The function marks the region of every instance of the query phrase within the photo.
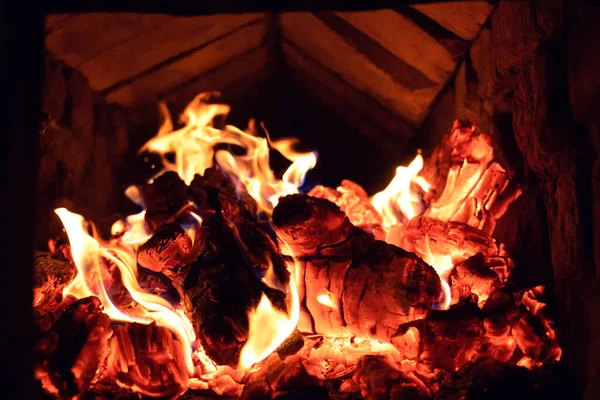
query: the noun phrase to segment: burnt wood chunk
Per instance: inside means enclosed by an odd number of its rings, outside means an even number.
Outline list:
[[[196,333],[208,355],[219,364],[237,366],[240,352],[248,337],[248,313],[255,309],[263,295],[267,296],[275,308],[287,311],[286,295],[284,291],[290,281],[285,260],[269,234],[257,220],[257,208],[254,200],[243,187],[236,187],[224,173],[216,168],[208,168],[202,176],[196,175],[186,192],[194,211],[202,217],[202,222],[195,227],[192,239],[176,221],[160,229],[141,249],[138,258],[140,264],[155,271],[159,270],[169,277],[180,296]]]
[[[87,390],[91,382],[97,375],[109,352],[109,339],[113,332],[110,326],[110,317],[102,313],[100,300],[95,297],[88,297],[73,302],[60,316],[52,326],[37,343],[35,350],[35,377],[39,380],[46,391],[51,394],[64,399],[71,399],[80,398]]]
[[[421,333],[421,342],[419,358],[419,362],[424,369],[432,372],[436,367],[451,372],[455,370],[468,362],[476,359],[484,336],[483,317],[474,297],[465,299],[459,303],[444,311],[432,310],[428,312],[424,322],[424,328]]]
[[[137,260],[140,265],[152,271],[159,272],[165,269],[171,269],[179,265],[186,265],[194,260],[194,256],[192,250],[193,245],[192,240],[185,231],[179,224],[173,223],[162,227],[145,243],[140,248],[137,255]]]
[[[34,294],[33,307],[39,307],[57,301],[61,296],[62,288],[73,280],[77,273],[77,268],[59,253],[52,253],[39,251],[35,251],[34,258],[34,279],[33,284]]]
[[[292,195],[281,198],[273,214],[273,223],[280,238],[288,244],[295,256],[306,262],[300,292],[304,292],[304,303],[314,320],[314,329],[317,333],[336,334],[345,329],[355,335],[389,341],[401,324],[423,317],[433,304],[441,299],[442,293],[439,278],[433,269],[414,254],[373,238],[360,229],[352,225],[340,208],[328,200],[302,195]]]
[[[174,171],[167,171],[158,177],[150,184],[144,185],[139,188],[141,192],[146,210],[146,220],[151,229],[154,231],[169,222],[188,202],[186,195],[186,185]]]

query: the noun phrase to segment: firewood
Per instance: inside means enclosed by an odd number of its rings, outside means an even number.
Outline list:
[[[77,273],[77,268],[59,253],[53,253],[36,251],[34,255],[34,279],[33,283],[34,295],[34,299],[33,303],[34,307],[39,307],[59,301],[61,296],[62,288],[73,280]]]
[[[414,251],[418,254],[444,255],[454,258],[464,259],[479,253],[489,257],[499,253],[494,239],[489,235],[464,223],[451,221],[445,222],[435,218],[421,216],[412,219],[402,234],[398,236],[398,240],[393,239],[392,242],[410,251]]]
[[[116,379],[120,384],[130,388],[136,392],[152,397],[175,398],[187,390],[189,378],[184,361],[183,352],[189,349],[183,349],[180,342],[174,339],[173,335],[166,327],[158,326],[154,323],[147,325],[134,323],[116,327],[114,335],[110,341],[110,354],[107,360],[107,370],[104,379]]]
[[[169,271],[169,276],[180,293],[186,310],[191,316],[193,326],[208,355],[221,365],[237,365],[240,351],[248,336],[248,313],[257,306],[263,293],[269,297],[275,306],[285,307],[285,297],[282,292],[267,287],[260,279],[237,240],[234,228],[226,223],[220,215],[203,221],[202,228],[202,250],[197,260],[183,267],[177,272]]]
[[[248,336],[248,313],[257,306],[264,293],[279,310],[287,310],[285,293],[279,290],[289,284],[289,274],[284,260],[269,231],[258,221],[256,203],[243,186],[238,186],[218,168],[208,168],[202,176],[196,175],[188,188],[173,174],[163,174],[152,183],[140,189],[147,207],[151,204],[154,208],[148,211],[147,218],[155,231],[153,237],[140,247],[137,259],[140,265],[153,271],[160,271],[170,278],[182,299],[186,312],[190,315],[193,326],[208,355],[221,365],[237,365],[240,351]],[[193,229],[193,237],[182,227],[184,206],[202,218]],[[159,191],[173,188],[175,193],[166,197]],[[264,282],[260,281],[266,276],[268,270],[274,273]],[[277,289],[267,286],[276,283]],[[276,282],[268,282],[274,278]]]
[[[372,337],[388,341],[401,324],[424,316],[426,311],[442,296],[440,281],[434,270],[414,254],[373,238],[360,229],[353,226],[339,207],[327,200],[303,195],[292,195],[281,198],[273,214],[273,223],[282,240],[290,245],[291,250],[304,266],[298,277],[304,296],[304,312],[308,311],[314,320],[314,331],[324,334],[351,333],[360,337]],[[332,304],[328,306],[317,301],[321,295],[327,295]]]
[[[50,330],[44,334],[37,344],[35,350],[35,375],[47,392],[64,399],[73,399],[81,397],[85,393],[93,379],[97,376],[101,367],[109,352],[109,339],[113,332],[110,326],[110,317],[102,313],[99,299],[95,297],[87,297],[74,302],[66,309],[52,326]]]

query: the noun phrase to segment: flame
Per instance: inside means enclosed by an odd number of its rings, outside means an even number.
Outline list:
[[[283,139],[275,141],[256,136],[252,124],[246,132],[229,125],[222,129],[218,129],[211,125],[215,117],[228,115],[230,108],[225,104],[206,104],[212,93],[204,93],[197,96],[185,109],[183,119],[187,123],[183,128],[170,132],[172,125],[165,106],[161,107],[166,120],[156,136],[147,142],[139,151],[148,150],[161,154],[164,168],[159,174],[167,170],[176,171],[184,182],[189,185],[195,174],[203,174],[206,169],[213,166],[215,161],[237,184],[244,185],[249,194],[255,199],[261,211],[270,214],[281,196],[298,193],[298,188],[303,184],[306,173],[317,164],[317,152],[298,152],[292,149],[298,141],[294,139]],[[269,164],[269,154],[270,148],[277,150],[292,163],[280,179],[276,178]],[[239,147],[245,152],[241,155],[235,154],[230,146]],[[175,162],[168,161],[166,154],[175,153]]]
[[[291,265],[289,290],[290,302],[290,311],[289,315],[274,308],[271,302],[264,293],[256,309],[250,311],[248,315],[249,327],[248,339],[240,352],[239,369],[246,369],[267,357],[281,345],[294,330],[297,326],[300,314],[300,304],[295,275],[298,269],[297,264],[298,261],[293,256],[293,262],[288,264],[288,269]],[[289,248],[287,254],[291,254],[289,247],[286,243],[282,241],[282,245]]]
[[[429,183],[422,177],[417,175],[423,167],[423,158],[420,153],[415,158],[407,167],[403,166],[397,167],[395,176],[384,190],[375,194],[371,199],[371,203],[381,215],[383,219],[383,227],[389,228],[399,224],[403,216],[408,220],[418,215],[423,211],[418,193],[411,189],[411,183],[414,183],[426,192],[429,190]]]
[[[336,302],[331,298],[331,293],[323,293],[325,294],[318,295],[316,299],[319,303],[335,310],[338,310],[338,306]]]
[[[449,275],[454,265],[452,260],[452,256],[448,255],[434,255],[432,251],[431,251],[429,235],[425,234],[425,239],[426,247],[425,245],[426,252],[422,257],[424,261],[431,265],[439,276],[443,292],[443,298],[441,302],[434,305],[433,309],[445,310],[449,308],[451,301],[451,291],[448,282]]]
[[[64,208],[54,210],[61,220],[69,238],[72,256],[78,272],[74,280],[63,289],[63,296],[70,295],[79,298],[94,296],[98,297],[101,302],[105,312],[112,320],[126,322],[134,322],[148,324],[154,321],[161,326],[165,326],[177,335],[184,348],[191,348],[191,344],[195,338],[195,334],[189,321],[180,310],[175,310],[167,301],[160,297],[143,291],[137,282],[137,270],[135,246],[131,244],[137,242],[138,238],[130,242],[120,241],[113,243],[101,243],[87,232],[85,220],[81,215],[73,213]],[[125,314],[115,306],[108,295],[102,279],[101,259],[114,263],[120,271],[123,284],[133,299],[145,309],[144,317],[137,317]],[[191,352],[184,352],[186,365],[190,374],[194,371]],[[139,214],[128,218],[128,220],[139,223]]]

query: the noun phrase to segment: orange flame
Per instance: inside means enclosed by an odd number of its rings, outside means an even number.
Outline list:
[[[408,221],[422,212],[418,194],[411,190],[411,183],[415,183],[426,192],[429,190],[429,184],[423,177],[417,176],[423,167],[423,158],[419,153],[412,162],[407,167],[403,166],[397,167],[395,176],[384,190],[374,195],[371,200],[372,204],[381,215],[383,219],[383,227],[388,228],[397,225],[401,222],[403,215]]]
[[[321,304],[331,308],[335,310],[339,310],[338,304],[332,299],[331,295],[332,294],[328,292],[317,296],[316,300]]]
[[[249,324],[249,330],[248,339],[245,344],[240,353],[239,368],[246,369],[250,367],[254,364],[264,359],[279,347],[283,342],[294,330],[297,326],[300,314],[300,304],[296,281],[294,277],[297,270],[297,262],[294,257],[293,263],[288,263],[288,268],[291,267],[289,291],[290,301],[290,311],[289,315],[274,308],[267,296],[263,294],[258,306],[248,314]],[[292,254],[288,248],[287,254]],[[286,243],[282,242],[285,247],[288,247]]]
[[[140,151],[149,150],[162,155],[164,170],[176,171],[189,186],[195,174],[203,174],[206,169],[213,166],[213,159],[237,184],[243,184],[249,193],[256,201],[261,210],[270,214],[281,196],[298,193],[298,187],[303,184],[306,173],[316,165],[317,159],[316,152],[298,152],[292,149],[297,140],[293,139],[283,139],[275,141],[255,136],[252,128],[245,132],[227,124],[224,129],[217,129],[211,125],[214,118],[218,116],[226,116],[230,110],[229,106],[221,104],[206,104],[212,93],[204,93],[197,96],[184,111],[185,127],[175,131],[169,132],[172,127],[170,116],[165,115],[165,123],[157,135],[145,144]],[[275,149],[292,162],[280,180],[276,178],[269,164],[269,148]],[[246,152],[242,155],[236,155],[232,151],[218,148],[224,145],[238,146]],[[165,156],[170,153],[175,153],[175,162],[170,162]],[[162,111],[166,113],[166,109],[163,105]]]
[[[91,296],[95,296],[99,298],[107,315],[112,319],[118,321],[148,324],[154,321],[161,326],[165,326],[176,334],[185,348],[191,348],[191,343],[195,338],[195,334],[189,321],[181,311],[175,309],[162,297],[147,293],[138,285],[135,247],[130,243],[120,241],[113,243],[101,243],[86,232],[86,224],[82,216],[71,212],[64,208],[54,210],[61,220],[69,238],[73,260],[77,268],[78,273],[74,280],[63,289],[63,296],[71,295],[79,298]],[[115,264],[120,271],[123,284],[133,299],[145,309],[144,317],[137,317],[125,314],[114,305],[108,295],[102,279],[101,266],[101,259],[107,260]],[[190,351],[184,353],[186,365],[190,374],[193,372],[193,364]],[[132,240],[133,244],[138,241]]]

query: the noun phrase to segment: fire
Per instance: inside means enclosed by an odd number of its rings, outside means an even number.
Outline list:
[[[321,304],[336,310],[339,308],[336,302],[332,299],[331,295],[332,294],[328,292],[317,296],[317,301]]]
[[[189,185],[195,174],[201,174],[215,163],[221,168],[238,184],[244,185],[249,194],[255,199],[260,209],[269,215],[277,204],[279,197],[298,192],[298,188],[303,184],[306,173],[317,164],[317,152],[300,152],[293,150],[298,141],[290,138],[271,141],[267,138],[258,137],[252,120],[246,132],[229,125],[220,130],[211,125],[215,117],[226,116],[229,112],[229,106],[221,104],[208,104],[207,102],[214,93],[198,95],[185,109],[183,119],[186,123],[184,127],[178,130],[172,131],[172,123],[164,105],[161,109],[165,115],[165,121],[158,134],[144,145],[140,151],[147,150],[155,152],[162,156],[164,170],[176,171],[182,180]],[[277,150],[292,163],[280,179],[276,178],[269,164],[269,153],[271,148]],[[243,149],[244,154],[238,155],[229,149],[222,149],[223,145]],[[166,154],[175,153],[175,162],[168,161]]]
[[[249,322],[249,332],[248,339],[241,351],[240,355],[239,368],[246,369],[270,355],[293,332],[297,325],[300,315],[300,301],[295,276],[298,270],[297,260],[294,257],[292,262],[288,263],[288,267],[291,271],[289,288],[290,302],[289,306],[290,310],[289,315],[274,308],[267,296],[263,293],[260,302],[255,310],[251,311],[248,316]],[[281,241],[282,246],[289,250],[289,246],[285,242]],[[272,272],[272,264],[268,269]],[[273,285],[273,279],[270,284]]]
[[[417,176],[423,167],[423,158],[419,153],[412,162],[407,167],[403,166],[397,167],[395,176],[384,190],[375,194],[372,198],[371,202],[383,218],[383,227],[389,228],[399,224],[404,220],[409,220],[423,212],[419,196],[411,188],[411,183],[415,183],[426,193],[429,189],[429,184],[423,177]]]
[[[160,326],[165,326],[177,335],[184,348],[190,348],[192,343],[195,339],[195,334],[189,322],[182,312],[173,308],[168,302],[161,297],[147,293],[141,289],[137,281],[137,270],[134,245],[125,243],[101,244],[86,231],[84,218],[80,215],[70,212],[64,208],[54,210],[61,220],[69,238],[72,256],[78,271],[77,275],[70,285],[66,286],[63,291],[63,296],[71,295],[78,298],[93,296],[99,297],[106,314],[113,320],[124,322],[135,322],[143,324],[148,324],[154,321]],[[125,314],[114,305],[108,295],[102,279],[101,264],[102,260],[114,263],[119,269],[124,286],[135,301],[145,308],[144,317],[137,317]],[[190,352],[184,352],[185,362],[189,373],[193,372],[193,364]]]
[[[264,288],[257,306],[247,313],[247,338],[240,351],[237,331],[234,337],[240,357],[227,365],[218,365],[216,353],[203,350],[201,329],[197,338],[188,315],[161,297],[143,290],[138,281],[137,251],[156,233],[150,231],[145,210],[113,223],[112,238],[105,241],[90,231],[84,218],[63,208],[56,209],[69,239],[72,259],[77,269],[77,277],[63,289],[63,296],[85,297],[97,296],[106,314],[114,321],[147,325],[155,323],[166,340],[171,338],[169,331],[177,337],[185,366],[178,369],[189,387],[212,390],[220,394],[229,389],[241,394],[240,388],[254,372],[279,357],[277,349],[299,326],[298,321],[311,309],[312,326],[318,335],[305,337],[304,347],[296,354],[307,370],[324,379],[337,378],[348,374],[365,355],[379,355],[402,367],[415,369],[425,345],[435,348],[436,343],[425,336],[435,331],[419,330],[420,323],[444,326],[444,318],[428,321],[430,313],[450,313],[458,300],[451,298],[457,288],[454,284],[459,264],[476,254],[488,257],[490,275],[475,276],[482,282],[469,296],[495,287],[496,282],[506,282],[512,261],[503,263],[495,259],[508,258],[490,237],[496,221],[520,192],[499,196],[508,186],[508,173],[494,162],[490,140],[485,134],[472,138],[473,129],[455,126],[450,136],[464,154],[451,153],[456,162],[449,171],[446,185],[440,196],[428,205],[422,197],[433,188],[421,174],[425,162],[419,152],[408,166],[397,166],[395,175],[386,188],[370,197],[359,185],[347,181],[335,190],[321,187],[315,195],[343,205],[341,215],[324,229],[332,238],[331,246],[324,246],[310,273],[319,284],[306,285],[308,257],[300,258],[280,236],[278,249],[272,242],[272,254],[287,256],[274,264],[281,267],[285,261],[289,276],[289,284],[273,264],[274,259],[257,257],[243,241],[244,230],[237,231],[234,218],[226,220],[242,250],[260,261],[260,275],[251,275],[263,286],[283,292],[288,311],[284,312],[273,305]],[[239,196],[244,188],[255,201],[260,212],[270,217],[282,196],[298,193],[308,172],[317,164],[317,152],[299,152],[297,139],[271,140],[268,134],[259,138],[253,120],[245,131],[229,125],[219,129],[213,121],[230,113],[229,105],[209,103],[213,94],[200,94],[184,110],[182,128],[175,130],[165,105],[160,106],[166,120],[157,134],[140,149],[154,152],[162,156],[163,169],[152,179],[167,171],[175,171],[188,187],[196,174],[203,175],[207,169],[216,166],[230,178]],[[364,317],[373,333],[352,331],[345,315],[351,309],[343,298],[350,293],[344,287],[355,261],[335,259],[332,248],[346,246],[341,240],[335,241],[333,229],[347,225],[364,235],[356,225],[373,235],[355,236],[381,244],[373,238],[381,239],[415,253],[433,268],[438,275],[428,272],[436,293],[417,315],[413,308],[400,323],[391,312],[393,331],[386,337],[386,327],[373,323],[385,311],[376,295],[361,305],[365,291],[356,299],[357,318]],[[170,221],[188,246],[176,247],[177,251],[202,242],[215,214],[202,211],[194,202],[186,200]],[[507,318],[487,319],[485,324],[493,334],[489,340],[499,354],[509,347],[511,353],[517,345],[534,350],[540,347],[538,338],[525,322],[517,326],[521,336],[509,336],[514,328],[502,325]],[[115,305],[105,284],[107,264],[118,268],[122,284],[135,303],[143,309],[142,314],[133,315]],[[549,344],[555,343],[555,332],[549,321],[539,315],[543,307],[538,290],[527,292],[519,300],[544,326]],[[291,164],[279,179],[268,164],[271,150],[280,152]],[[118,334],[121,341],[112,343],[113,351],[126,353],[122,344],[128,344],[127,328],[119,327]],[[133,202],[145,209],[141,191],[132,185],[125,193]],[[524,357],[518,363],[532,368],[544,362]],[[491,289],[478,299],[480,308],[490,297]],[[553,359],[560,359],[560,347],[552,347]],[[141,393],[153,394],[142,387],[128,385]],[[439,299],[438,276],[441,283],[444,298]],[[378,276],[369,281],[382,288]],[[392,257],[403,258],[405,253],[399,251]],[[472,342],[480,339],[473,329]],[[469,326],[468,314],[461,326]],[[127,365],[119,365],[120,371],[127,370]],[[397,300],[389,295],[381,300]],[[346,381],[347,387],[358,384]],[[311,226],[313,232],[322,227]],[[349,224],[346,214],[355,225]]]

